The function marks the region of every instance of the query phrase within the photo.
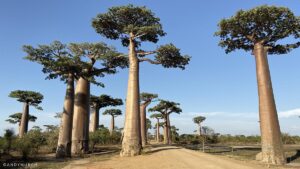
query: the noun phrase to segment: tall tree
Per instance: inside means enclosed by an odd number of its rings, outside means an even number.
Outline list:
[[[149,117],[151,118],[155,118],[157,120],[156,125],[156,141],[159,142],[160,142],[160,123],[159,119],[162,119],[163,118],[162,114],[153,114]]]
[[[152,108],[149,109],[150,112],[157,112],[161,113],[164,119],[164,124],[165,122],[164,129],[164,143],[167,144],[171,144],[171,137],[170,122],[169,115],[172,113],[176,113],[178,114],[183,111],[182,110],[179,106],[180,104],[175,102],[164,100],[160,100],[159,104],[158,104]]]
[[[299,17],[295,16],[289,9],[284,7],[268,6],[260,6],[246,11],[242,10],[238,11],[235,16],[228,19],[221,20],[219,24],[219,31],[215,34],[221,38],[219,45],[224,48],[226,53],[234,51],[237,49],[242,49],[246,51],[252,51],[255,57],[259,100],[260,125],[262,141],[262,160],[265,162],[275,164],[284,164],[286,160],[285,159],[282,144],[280,128],[277,113],[273,92],[267,56],[267,54],[284,54],[289,52],[293,49],[300,47],[300,41],[289,44],[281,44],[283,39],[290,38],[300,39],[300,21]]]
[[[115,68],[119,66],[123,67],[127,65],[127,59],[123,57],[116,57],[120,54],[110,47],[103,43],[83,43],[77,44],[73,43],[66,45],[58,41],[54,41],[51,45],[40,45],[35,48],[31,46],[23,46],[24,50],[28,55],[26,59],[42,64],[44,73],[48,74],[47,79],[54,79],[60,77],[60,79],[67,83],[67,88],[63,111],[61,126],[60,128],[58,145],[56,155],[58,157],[71,156],[71,141],[73,135],[73,154],[77,154],[82,150],[87,150],[88,139],[89,105],[89,90],[90,82],[103,87],[103,84],[95,80],[95,76],[103,77],[106,74],[115,73]],[[104,66],[100,68],[93,66],[97,60],[102,60],[101,65]],[[74,80],[77,80],[76,92],[74,86]],[[74,130],[72,135],[72,127]],[[84,145],[80,143],[84,141]],[[81,148],[83,146],[86,148]]]
[[[74,105],[74,80],[79,78],[80,70],[84,65],[79,63],[77,58],[73,55],[72,55],[67,46],[58,41],[54,41],[49,45],[39,45],[38,47],[34,47],[29,45],[24,45],[23,49],[27,54],[26,59],[43,65],[42,71],[47,75],[46,79],[54,79],[59,78],[67,84],[65,97],[63,107],[63,111],[61,115],[61,121],[59,133],[58,143],[56,153],[56,157],[59,158],[67,156],[67,157],[71,156],[71,141],[72,125]]]
[[[29,106],[32,106],[39,110],[42,110],[42,106],[41,108],[39,105],[41,102],[42,104],[43,96],[41,93],[32,91],[14,90],[16,91],[12,91],[9,95],[9,97],[18,99],[16,100],[25,104],[24,105],[21,121],[19,132],[19,136],[21,139],[28,130],[29,112]]]
[[[202,116],[198,116],[193,118],[193,122],[197,124],[198,126],[198,132],[200,136],[202,135],[202,131],[201,124],[204,120],[205,122],[206,117]]]
[[[158,96],[157,94],[145,93],[141,93],[140,96],[140,101],[141,99],[140,106],[140,122],[141,138],[142,146],[145,146],[147,143],[147,131],[146,114],[146,109],[149,104],[153,101],[153,99],[157,98]]]
[[[114,131],[115,125],[115,117],[120,116],[118,115],[122,115],[122,111],[119,109],[108,109],[104,111],[103,114],[104,115],[111,115],[111,121],[110,134],[112,135]]]
[[[75,91],[75,95],[74,116],[73,120],[72,141],[72,154],[77,155],[88,151],[89,128],[90,92],[90,82],[100,86],[104,86],[103,84],[95,81],[95,76],[103,77],[106,74],[111,74],[116,73],[116,68],[121,67],[123,68],[127,66],[127,59],[122,57],[112,48],[103,43],[82,43],[78,44],[72,43],[70,45],[70,49],[74,55],[78,57],[82,61],[88,58],[89,62],[84,62],[87,67],[82,70],[83,75],[78,79]],[[98,62],[98,65],[101,65],[101,68],[95,67],[95,62]]]
[[[109,106],[116,106],[123,105],[123,103],[122,99],[116,98],[112,98],[111,96],[103,94],[104,95],[97,96],[91,95],[90,100],[90,104],[93,111],[91,114],[90,128],[90,132],[95,132],[99,125],[99,113],[100,109]]]
[[[5,121],[9,121],[7,122],[14,124],[18,123],[18,130],[20,134],[21,121],[22,115],[21,111],[20,113],[15,113],[9,116],[9,118]],[[28,122],[35,122],[37,118],[36,116],[30,115],[28,117]]]
[[[148,144],[148,134],[149,136],[148,130],[151,129],[152,129],[152,124],[150,119],[146,118],[146,140],[147,140],[146,144]]]
[[[126,101],[126,110],[124,132],[124,137],[122,143],[122,149],[120,155],[123,156],[132,156],[139,155],[141,151],[139,121],[140,117],[139,98],[140,94],[139,89],[139,62],[148,62],[152,64],[160,64],[164,67],[168,68],[172,67],[184,69],[186,64],[188,64],[190,57],[188,56],[182,56],[179,49],[172,44],[161,46],[153,51],[145,51],[141,49],[141,43],[146,41],[156,43],[158,40],[159,36],[164,36],[165,34],[160,23],[160,19],[156,17],[150,10],[145,7],[135,6],[131,5],[123,6],[109,8],[107,13],[99,14],[93,19],[92,24],[96,31],[98,33],[109,39],[120,39],[123,45],[129,48],[129,70],[128,87]],[[155,54],[154,59],[148,58],[145,56]]]

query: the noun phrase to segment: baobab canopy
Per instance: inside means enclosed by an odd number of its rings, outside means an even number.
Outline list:
[[[44,66],[42,71],[48,75],[45,79],[54,79],[59,77],[63,80],[66,80],[66,78],[69,73],[73,74],[76,79],[82,77],[88,79],[92,83],[97,85],[104,86],[101,82],[97,82],[93,76],[98,76],[102,77],[106,74],[111,74],[116,72],[116,67],[121,67],[123,68],[127,66],[127,59],[123,57],[116,57],[120,55],[114,48],[108,46],[104,43],[71,43],[68,45],[62,43],[58,41],[55,41],[49,45],[40,45],[37,47],[33,47],[29,45],[24,45],[23,49],[28,55],[24,58],[31,61],[38,62]],[[99,68],[93,65],[97,60],[100,61],[103,68]],[[91,60],[90,62],[87,62],[87,58]]]
[[[19,112],[17,113],[11,114],[7,120],[5,121],[9,121],[7,122],[14,124],[19,123],[21,122],[22,114],[23,113]],[[35,122],[37,118],[36,116],[30,115],[28,117],[28,121]]]
[[[39,110],[42,110],[42,107],[39,106],[43,99],[43,95],[41,93],[32,91],[14,90],[16,91],[12,91],[9,95],[9,97],[16,98],[20,102],[27,103],[29,105],[34,107]]]
[[[242,49],[246,51],[251,51],[254,47],[254,43],[260,42],[264,46],[268,46],[268,54],[282,54],[290,52],[291,50],[300,46],[300,41],[298,40],[297,42],[289,44],[279,44],[278,41],[285,38],[289,37],[293,37],[296,39],[300,39],[300,18],[295,16],[288,8],[282,7],[268,6],[264,5],[245,11],[240,9],[235,15],[228,19],[222,19],[219,24],[219,31],[214,34],[220,36],[221,40],[219,44],[221,47],[225,48],[226,53],[232,52],[237,49]]]
[[[156,43],[159,39],[157,38],[160,36],[164,36],[165,34],[160,23],[160,19],[156,17],[150,10],[145,7],[136,7],[132,5],[128,5],[126,6],[122,6],[109,8],[107,13],[97,15],[92,22],[92,26],[95,28],[96,32],[110,39],[121,39],[123,46],[129,46],[129,39],[132,38],[137,48],[139,48],[141,43],[145,41]],[[152,64],[160,64],[164,67],[169,68],[179,68],[184,69],[188,63],[190,59],[190,57],[186,55],[182,56],[179,49],[172,44],[160,45],[156,50],[152,51],[145,51],[141,49],[137,50],[137,56],[139,57],[139,61],[142,62],[146,61]],[[154,56],[154,60],[144,57],[151,54],[157,54]]]
[[[194,117],[193,120],[194,123],[199,124],[203,122],[206,118],[207,117],[200,116],[196,116],[198,117]]]
[[[140,100],[145,102],[149,102],[150,101],[151,103],[151,100],[158,97],[158,95],[156,94],[148,93],[144,92],[140,94]]]
[[[159,104],[158,104],[152,108],[149,109],[150,112],[152,112],[156,111],[161,113],[165,115],[167,114],[174,113],[172,112],[177,113],[178,113],[178,114],[183,111],[182,110],[179,106],[180,104],[175,102],[164,100],[160,100]]]
[[[122,115],[122,111],[119,109],[108,109],[104,111],[103,114],[104,115],[108,115],[115,116]]]
[[[113,7],[109,8],[107,13],[97,15],[97,17],[93,19],[92,25],[96,30],[96,32],[110,39],[121,39],[124,46],[128,46],[129,33],[133,33],[134,34],[136,42],[143,41],[147,41],[155,43],[158,41],[158,36],[164,36],[165,34],[160,23],[160,19],[156,17],[150,10],[145,7],[136,7],[132,5],[123,6]]]
[[[116,98],[112,98],[112,97],[108,95],[103,94],[99,96],[96,96],[92,95],[91,94],[90,99],[91,106],[95,106],[97,108],[101,108],[109,106],[114,106],[123,105],[123,103],[122,99]]]

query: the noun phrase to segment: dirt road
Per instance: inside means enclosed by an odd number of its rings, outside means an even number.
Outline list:
[[[167,147],[162,147],[152,148],[146,153],[140,156],[134,157],[124,157],[122,158],[117,155],[112,157],[108,160],[96,162],[90,162],[86,159],[81,160],[72,163],[63,169],[264,169],[268,168],[267,166],[259,165],[231,159],[194,151],[176,147],[169,146]]]

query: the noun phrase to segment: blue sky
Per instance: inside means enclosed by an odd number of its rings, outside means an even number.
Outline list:
[[[299,1],[293,1],[275,0],[271,1],[253,0],[249,1],[237,0],[221,1],[217,0],[203,1],[188,0],[182,1],[141,0],[137,1],[115,0],[91,0],[87,1],[81,0],[53,0],[49,1],[29,0],[25,1],[9,0],[2,0],[0,4],[0,55],[2,59],[0,69],[0,96],[1,112],[0,135],[5,128],[17,127],[4,121],[12,113],[22,111],[22,104],[13,99],[8,97],[9,92],[16,89],[25,90],[33,90],[41,92],[45,98],[43,105],[44,111],[39,111],[32,108],[30,113],[38,117],[37,122],[29,125],[59,124],[58,120],[53,117],[55,113],[62,110],[65,86],[60,80],[44,80],[45,76],[41,71],[41,66],[22,59],[26,55],[22,50],[22,45],[48,44],[55,40],[59,40],[64,43],[75,42],[97,42],[101,41],[114,46],[121,52],[128,52],[119,42],[106,39],[97,34],[91,26],[91,19],[99,13],[106,12],[109,7],[129,4],[144,5],[151,9],[159,18],[167,35],[156,44],[147,43],[142,47],[149,50],[155,48],[159,45],[171,42],[181,49],[181,53],[191,55],[192,59],[185,71],[174,69],[165,69],[160,66],[141,63],[140,80],[141,91],[158,93],[160,98],[179,102],[183,110],[183,114],[171,116],[171,122],[179,128],[181,133],[192,133],[197,126],[191,121],[194,116],[203,115],[208,117],[204,124],[213,128],[218,132],[223,133],[252,135],[259,134],[257,89],[254,58],[249,52],[237,51],[226,55],[223,49],[218,46],[218,38],[213,36],[220,19],[232,16],[238,9],[249,9],[256,6],[265,4],[289,7],[296,15],[300,16]],[[282,131],[300,135],[300,128],[298,115],[300,115],[300,49],[297,49],[286,55],[275,55],[269,56],[269,61],[277,107],[279,114]],[[106,88],[92,87],[92,94],[96,95],[105,94],[125,99],[127,84],[128,70],[124,69],[115,75],[107,76],[101,79],[105,84]],[[100,116],[100,123],[109,126],[109,117]],[[124,118],[119,116],[116,121],[117,126],[122,127]],[[124,111],[124,106],[119,107]]]

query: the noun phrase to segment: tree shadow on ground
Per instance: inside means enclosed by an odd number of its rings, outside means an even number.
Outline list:
[[[289,157],[287,157],[287,163],[290,163],[296,160],[300,157],[300,150],[297,150],[296,154],[293,155]]]
[[[182,149],[178,147],[173,147],[169,146],[171,147],[166,147],[166,145],[161,145],[163,146],[152,146],[152,150],[151,148],[150,150],[143,153],[145,155],[149,155],[162,151],[176,149]]]
[[[87,154],[83,154],[82,156],[77,156],[62,158],[57,158],[55,157],[55,153],[51,153],[34,155],[29,157],[25,160],[19,155],[17,156],[7,155],[5,156],[1,154],[0,163],[0,169],[4,168],[5,169],[27,168],[31,166],[33,167],[42,168],[46,165],[47,167],[47,164],[59,164],[63,165],[73,161],[79,160],[92,157],[99,159],[100,158],[105,157],[105,159],[108,159],[108,156],[115,154],[117,154],[120,150],[120,148],[116,147],[97,147],[94,152],[91,152]]]

